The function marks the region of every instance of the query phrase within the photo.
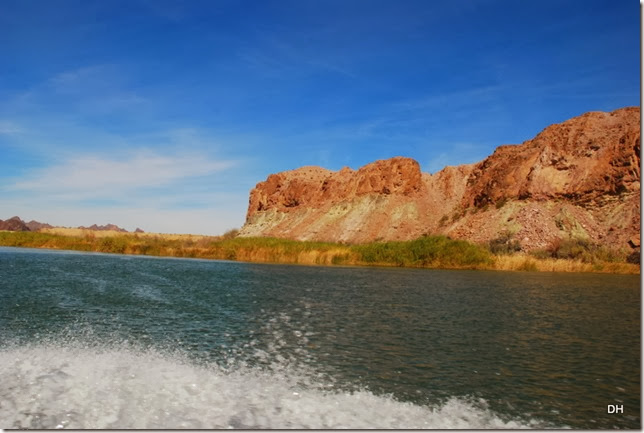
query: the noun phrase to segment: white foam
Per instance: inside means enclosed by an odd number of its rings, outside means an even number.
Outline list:
[[[11,347],[0,351],[0,428],[142,429],[257,428],[269,429],[300,428],[331,429],[335,428],[430,429],[464,428],[471,429],[531,428],[540,426],[534,421],[504,421],[486,407],[484,401],[474,402],[459,398],[452,398],[437,407],[420,406],[364,391],[355,392],[325,391],[325,383],[314,383],[300,372],[242,367],[230,371],[211,365],[197,365],[182,356],[122,347],[102,348],[77,345],[70,347],[41,344],[27,347]]]

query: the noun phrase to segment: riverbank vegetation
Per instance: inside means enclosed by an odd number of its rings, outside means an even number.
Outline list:
[[[548,250],[537,251],[530,254],[518,252],[513,248],[503,249],[494,244],[483,246],[460,240],[454,240],[444,236],[426,236],[410,241],[388,242],[377,242],[355,245],[325,242],[300,241],[272,238],[251,238],[235,237],[236,232],[214,237],[204,236],[119,233],[97,233],[85,231],[73,235],[43,232],[22,232],[0,231],[0,246],[59,249],[92,252],[244,261],[293,264],[392,266],[453,269],[578,272],[640,273],[639,258],[636,263],[627,263],[635,260],[619,253],[593,247],[587,243],[563,242]]]

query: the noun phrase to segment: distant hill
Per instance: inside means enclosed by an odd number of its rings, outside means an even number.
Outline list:
[[[102,225],[100,226],[93,224],[94,225],[88,227],[80,226],[77,228],[85,230],[102,231],[114,231],[127,233],[128,231],[113,224]]]
[[[14,216],[14,217],[10,218],[6,221],[0,220],[0,230],[17,231],[31,231],[27,224],[18,217]]]
[[[49,228],[53,228],[53,226],[49,224],[45,223],[38,222],[38,221],[33,220],[25,224],[31,232],[32,231],[38,231],[42,229]]]
[[[15,216],[5,221],[0,220],[0,230],[15,231],[39,231],[43,229],[50,229],[56,227],[47,223],[43,223],[33,220],[27,223],[25,223],[19,216]],[[113,231],[127,233],[128,231],[114,224],[98,225],[94,224],[88,227],[81,226],[76,228],[83,230],[100,231]],[[143,229],[137,228],[135,233],[144,233]]]

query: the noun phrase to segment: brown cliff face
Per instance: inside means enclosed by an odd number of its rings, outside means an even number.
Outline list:
[[[346,167],[339,171],[335,172],[316,167],[306,167],[269,176],[265,182],[259,183],[251,193],[246,225],[241,230],[241,236],[271,236],[356,242],[379,238],[407,238],[396,234],[401,224],[407,228],[420,226],[405,220],[414,220],[416,212],[415,207],[425,186],[419,164],[410,158],[398,157],[369,164],[355,171]]]
[[[420,166],[417,162],[409,158],[396,157],[385,161],[377,161],[354,171],[347,167],[337,172],[317,167],[304,167],[294,170],[270,175],[265,182],[258,184],[251,194],[247,218],[258,212],[273,209],[283,212],[290,212],[302,207],[321,208],[331,203],[335,203],[372,193],[387,195],[392,194],[410,195],[422,189]]]
[[[611,113],[591,112],[559,124],[549,126],[533,139],[516,146],[501,146],[490,156],[476,166],[468,182],[468,192],[465,196],[465,205],[479,207],[497,202],[505,198],[532,199],[568,199],[577,204],[603,198],[606,194],[614,196],[626,192],[640,192],[640,111],[638,107],[620,109]]]
[[[427,233],[445,235],[483,243],[509,232],[527,250],[546,247],[556,239],[576,237],[618,248],[626,246],[629,240],[639,239],[640,153],[640,108],[632,106],[609,113],[593,112],[548,127],[533,139],[518,145],[501,146],[489,157],[477,164],[448,167],[433,175],[421,172],[417,162],[409,158],[398,157],[369,164],[355,171],[348,168],[335,172],[317,167],[307,167],[271,175],[251,191],[246,223],[240,232],[240,236],[273,236],[297,239],[353,242],[412,239]]]

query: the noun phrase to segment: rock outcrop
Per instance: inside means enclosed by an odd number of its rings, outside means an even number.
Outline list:
[[[304,240],[338,241],[356,243],[377,240],[408,240],[427,234],[443,234],[476,242],[485,242],[508,235],[517,240],[525,250],[544,248],[557,239],[581,238],[616,248],[631,248],[640,237],[640,107],[628,107],[610,113],[592,112],[548,127],[533,139],[518,145],[499,146],[492,155],[479,163],[446,168],[434,174],[422,173],[419,164],[411,158],[398,157],[369,164],[357,170],[346,168],[336,172],[317,167],[306,167],[271,175],[251,191],[246,221],[239,236],[271,236]]]
[[[19,216],[15,216],[4,221],[0,219],[0,230],[15,231],[30,231],[30,229],[25,222],[18,217]]]
[[[468,182],[467,205],[478,207],[508,198],[544,200],[549,199],[566,199],[578,205],[594,201],[604,201],[606,197],[615,196],[625,192],[640,192],[640,110],[636,107],[620,109],[611,113],[591,112],[559,124],[549,126],[534,138],[519,145],[498,147],[493,155],[476,165]]]

